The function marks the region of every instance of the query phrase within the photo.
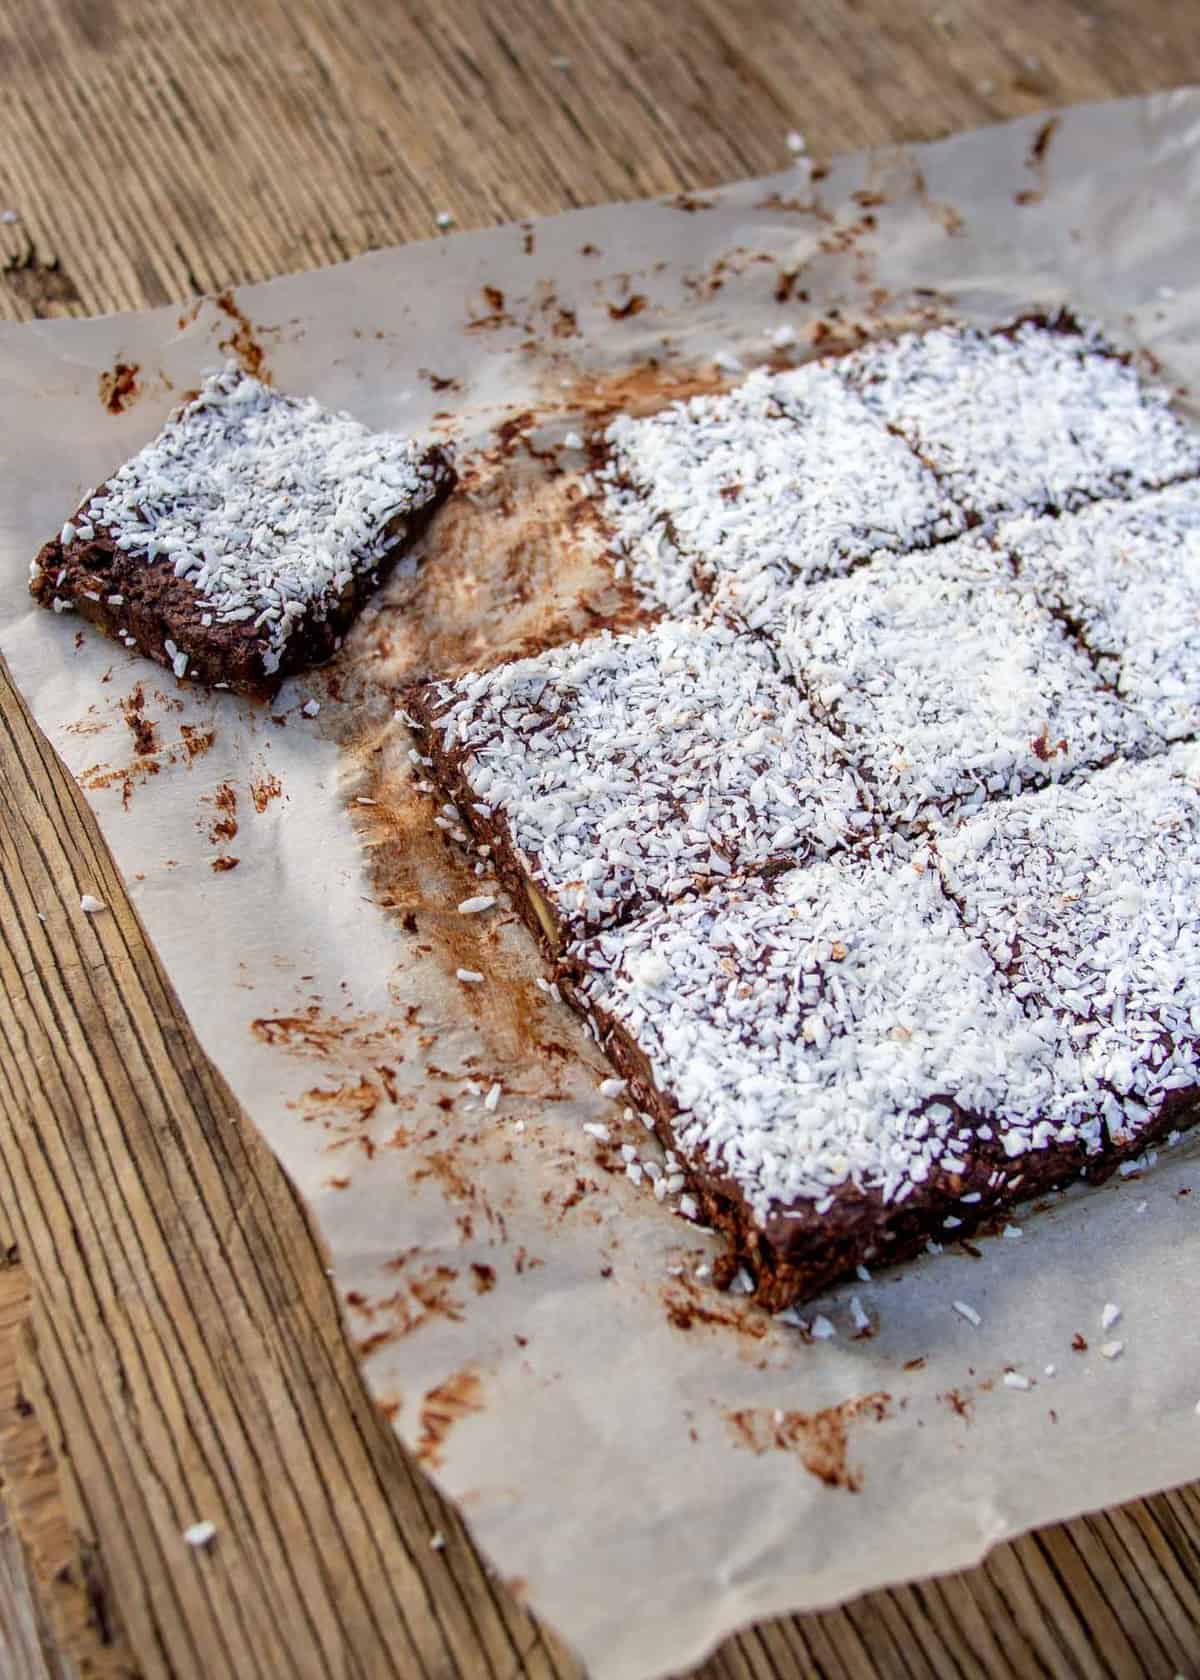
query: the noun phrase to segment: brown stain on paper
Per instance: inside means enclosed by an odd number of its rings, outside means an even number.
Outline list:
[[[239,827],[236,814],[238,803],[236,788],[229,782],[223,782],[207,800],[215,807],[217,815],[208,822],[208,837],[216,845],[230,840],[236,836]]]
[[[144,715],[145,699],[142,683],[138,683],[121,705],[122,716],[133,738],[135,754],[140,757],[156,754],[159,745],[155,723]]]
[[[120,705],[121,714],[133,739],[135,755],[128,763],[121,765],[101,763],[87,767],[78,774],[77,782],[85,791],[100,791],[119,786],[123,807],[130,807],[135,788],[149,779],[159,775],[164,767],[180,763],[189,764],[209,751],[216,738],[215,728],[182,724],[178,739],[165,745],[161,742],[158,725],[145,714],[146,700],[143,686],[139,681]]]
[[[456,1324],[464,1321],[465,1301],[452,1289],[458,1277],[458,1270],[443,1263],[431,1264],[407,1274],[405,1269],[420,1251],[414,1248],[403,1252],[387,1265],[390,1272],[405,1273],[396,1289],[374,1301],[356,1290],[346,1296],[347,1305],[371,1327],[357,1342],[358,1353],[364,1358],[386,1344],[403,1339],[433,1320],[443,1319]]]
[[[219,348],[236,359],[245,373],[266,383],[271,383],[271,375],[266,362],[266,353],[260,339],[265,330],[255,328],[236,302],[230,290],[215,295],[213,301],[217,308],[233,322],[233,329],[228,336],[219,341]]]
[[[728,1329],[753,1342],[762,1341],[769,1333],[770,1321],[764,1313],[750,1304],[750,1297],[721,1296],[713,1289],[703,1287],[686,1275],[671,1279],[662,1288],[661,1295],[668,1321],[673,1328],[688,1333],[698,1326]]]
[[[283,794],[282,784],[276,776],[268,773],[250,782],[250,793],[257,814],[263,814],[271,802]]]
[[[428,1392],[423,1399],[420,1412],[420,1434],[416,1450],[418,1460],[431,1469],[442,1465],[445,1442],[452,1428],[464,1417],[482,1411],[482,1386],[477,1372],[466,1366]]]
[[[769,1451],[789,1452],[798,1458],[806,1471],[830,1487],[858,1493],[862,1486],[861,1473],[850,1465],[848,1457],[849,1425],[864,1417],[880,1421],[890,1415],[891,1394],[880,1391],[852,1398],[814,1413],[761,1407],[729,1410],[723,1414],[735,1444],[760,1456]]]
[[[100,374],[98,382],[99,395],[102,406],[112,415],[119,415],[127,411],[135,402],[140,391],[138,376],[140,369],[138,364],[118,361],[113,368]]]

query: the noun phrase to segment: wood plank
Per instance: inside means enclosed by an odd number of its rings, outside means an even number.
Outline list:
[[[0,1237],[21,1259],[0,1274],[0,1471],[13,1534],[0,1535],[0,1603],[24,1608],[4,1625],[29,1674],[164,1675],[575,1676],[573,1661],[486,1570],[460,1524],[374,1413],[347,1348],[317,1240],[287,1182],[197,1047],[77,792],[0,672]],[[152,305],[430,234],[439,208],[467,227],[608,199],[696,188],[786,162],[785,131],[800,128],[814,153],[938,134],[1057,102],[1133,93],[1200,77],[1200,43],[1186,7],[1121,0],[1083,9],[1067,0],[944,0],[920,12],[874,0],[664,0],[493,0],[378,6],[370,0],[252,0],[201,7],[178,0],[0,0],[0,79],[7,142],[0,152],[0,247],[0,315],[15,319]],[[1200,1490],[1186,1489],[999,1548],[980,1570],[741,1632],[697,1672],[707,1680],[791,1680],[797,1676],[1120,1675],[1200,1672]],[[212,1548],[190,1552],[181,1530],[200,1515],[218,1524]],[[84,889],[111,907],[90,921],[77,910]]]
[[[1128,0],[1083,8],[1072,0],[945,0],[918,10],[873,0],[813,0],[800,11],[785,0],[626,0],[619,5],[567,0],[458,0],[383,7],[366,0],[259,0],[194,7],[179,0],[1,0],[6,145],[0,152],[0,204],[21,218],[0,228],[0,311],[13,319],[139,307],[339,259],[397,240],[432,235],[436,211],[448,208],[460,226],[480,226],[577,204],[699,188],[787,163],[786,130],[799,127],[816,155],[867,144],[923,139],[1055,103],[1148,91],[1200,75],[1200,52],[1188,7]]]

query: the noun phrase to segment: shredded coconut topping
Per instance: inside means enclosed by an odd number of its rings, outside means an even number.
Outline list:
[[[807,580],[844,572],[879,548],[909,550],[961,529],[962,522],[931,473],[863,404],[832,365],[813,363],[783,374],[754,373],[729,395],[696,397],[648,418],[619,417],[606,433],[612,457],[600,474],[618,547],[628,557],[635,580],[652,599],[672,610],[691,609],[719,576],[767,565]]]
[[[565,927],[578,931],[606,925],[646,899],[671,898],[695,884],[780,857],[791,861],[827,854],[866,826],[862,792],[840,763],[832,737],[814,722],[801,697],[776,671],[766,647],[718,618],[708,623],[665,621],[642,633],[609,633],[435,686],[434,728],[445,751],[456,753],[479,813],[502,815],[520,863],[553,904]],[[637,978],[648,989],[671,978],[647,952]]]
[[[901,433],[933,468],[954,500],[976,514],[1073,509],[1094,498],[1133,493],[1200,471],[1200,442],[1171,412],[1165,392],[1140,383],[1133,368],[1113,352],[1097,331],[1025,323],[1013,330],[985,334],[970,328],[940,328],[857,351],[840,364],[872,410]]]
[[[1001,526],[999,536],[1016,555],[1022,575],[1052,608],[1077,626],[1106,679],[1169,740],[1200,732],[1200,662],[1196,652],[1200,634],[1200,486],[1189,483],[1124,504],[1102,504],[1068,520],[1023,519]]]
[[[967,931],[931,868],[920,873],[895,859],[841,857],[790,872],[769,883],[749,881],[684,898],[572,949],[590,1006],[616,1018],[647,1058],[656,1083],[682,1110],[671,1125],[683,1148],[734,1180],[760,1219],[805,1198],[821,1209],[829,1193],[846,1183],[897,1202],[940,1173],[959,1174],[973,1151],[1004,1160],[1031,1147],[1041,1118],[1055,1115],[1054,1137],[1096,1143],[1073,1099],[1074,1055],[1053,1017],[1028,1019],[977,935]],[[648,957],[666,970],[667,979],[650,987],[642,977]]]
[[[848,755],[893,817],[908,821],[955,803],[980,804],[988,796],[1011,794],[1108,759],[1147,731],[1096,675],[1089,661],[984,538],[972,536],[925,553],[902,557],[883,555],[848,577],[782,589],[755,621],[776,647],[783,667],[799,681],[817,714],[841,736]]]
[[[938,330],[781,375],[753,374],[735,391],[611,425],[601,478],[619,556],[645,594],[680,617],[431,686],[423,708],[470,806],[558,913],[570,940],[563,962],[599,1040],[615,1028],[644,1058],[684,1161],[704,1166],[738,1191],[757,1223],[825,1215],[836,1202],[931,1211],[956,1232],[1035,1179],[1028,1158],[1048,1151],[1055,1173],[1113,1149],[1144,1148],[1141,1131],[1200,1089],[1200,756],[1166,739],[1196,734],[1200,710],[1200,485],[1155,488],[1200,471],[1200,444],[1097,334],[1062,323],[998,331]],[[626,1145],[625,1168],[664,1195],[684,1185],[673,1156],[660,1171]],[[699,1218],[695,1196],[681,1195],[679,1212]],[[977,1309],[957,1300],[953,1310],[977,1326]]]
[[[1129,1142],[1170,1094],[1194,1091],[1200,1084],[1200,762],[1196,747],[1180,746],[1142,763],[1117,763],[1091,777],[990,808],[937,835],[937,853],[947,887],[962,905],[966,922],[1009,976],[1033,1028],[1042,1033],[1057,1028],[1074,1046],[1080,1100],[1102,1117],[1115,1142]]]
[[[324,616],[360,573],[370,572],[400,533],[398,523],[428,503],[445,474],[439,458],[405,437],[372,432],[348,416],[326,412],[313,400],[282,396],[231,365],[207,381],[198,396],[94,495],[85,517],[107,531],[118,548],[167,567],[192,583],[219,625],[251,621],[264,638],[264,669],[277,671],[283,646],[304,618]]]

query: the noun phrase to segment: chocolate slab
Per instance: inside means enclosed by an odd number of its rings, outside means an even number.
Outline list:
[[[328,413],[311,400],[287,398],[231,367],[211,379],[144,449],[88,497],[31,564],[30,589],[36,600],[55,611],[76,611],[130,647],[193,680],[255,693],[269,692],[284,676],[328,658],[381,577],[413,543],[455,482],[447,453],[389,434],[375,434],[346,416]]]

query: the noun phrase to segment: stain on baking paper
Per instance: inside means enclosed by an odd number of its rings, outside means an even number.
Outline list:
[[[349,1081],[332,1088],[314,1087],[301,1094],[296,1105],[305,1119],[342,1120],[364,1125],[376,1112],[384,1094],[365,1074],[355,1081]]]
[[[862,1486],[862,1475],[848,1460],[849,1426],[862,1419],[881,1421],[890,1415],[891,1394],[881,1391],[848,1399],[838,1404],[813,1413],[757,1407],[725,1411],[725,1419],[735,1443],[759,1456],[771,1450],[792,1453],[809,1473],[830,1487],[858,1493]]]
[[[483,314],[470,318],[466,324],[466,331],[492,330],[515,325],[513,318],[506,308],[505,293],[498,287],[491,285],[483,285],[482,294],[485,310]]]
[[[233,839],[238,832],[237,810],[238,804],[237,792],[232,782],[224,782],[210,795],[203,796],[203,803],[211,805],[215,811],[215,816],[203,819],[201,826],[206,826],[208,837],[212,843],[219,845]]]
[[[381,1017],[370,1015],[338,1016],[326,1013],[314,1004],[294,1014],[255,1018],[251,1023],[251,1033],[263,1043],[281,1046],[298,1053],[316,1057],[327,1057],[344,1046],[353,1050],[367,1049],[386,1042],[389,1036],[388,1028]]]
[[[417,1459],[429,1468],[437,1468],[442,1464],[444,1447],[450,1431],[463,1418],[482,1410],[482,1386],[477,1372],[466,1366],[426,1394],[422,1402],[420,1414],[420,1434],[416,1450]]]
[[[180,726],[180,739],[183,752],[189,763],[207,754],[215,742],[216,734],[215,728],[184,724]]]
[[[221,854],[210,860],[210,868],[215,873],[223,873],[231,871],[237,868],[240,862],[238,857]]]
[[[783,195],[776,191],[768,195],[754,205],[754,209],[758,211],[788,214],[811,215],[826,223],[834,220],[833,214],[821,201],[815,193],[806,198],[795,195]]]
[[[647,299],[643,294],[632,293],[620,304],[612,303],[608,304],[608,315],[615,321],[630,319],[641,313],[647,306]]]
[[[367,1328],[356,1344],[360,1356],[366,1357],[388,1343],[405,1338],[429,1322],[440,1319],[459,1324],[464,1320],[465,1300],[453,1289],[459,1273],[444,1262],[413,1268],[410,1275],[403,1276],[397,1288],[377,1299],[371,1299],[360,1291],[350,1291],[344,1299],[358,1321],[364,1322]],[[387,1265],[389,1272],[404,1272],[419,1253],[415,1248],[403,1252]]]
[[[78,785],[87,792],[104,791],[113,787],[120,787],[122,806],[128,810],[131,803],[134,788],[147,779],[160,773],[162,766],[157,758],[136,759],[128,765],[113,767],[105,763],[88,767],[77,775]]]
[[[461,380],[452,376],[439,375],[432,370],[424,368],[418,368],[418,376],[426,380],[434,392],[461,391],[462,387]]]
[[[967,1423],[971,1421],[973,1409],[973,1403],[969,1396],[964,1395],[956,1387],[937,1396],[953,1413]]]
[[[703,1286],[687,1275],[669,1279],[662,1289],[661,1296],[670,1326],[680,1331],[689,1332],[698,1327],[718,1327],[733,1331],[751,1341],[759,1342],[769,1334],[770,1322],[766,1315],[750,1304],[749,1298],[720,1295],[714,1290]]]
[[[140,369],[139,364],[118,361],[112,369],[101,373],[98,380],[99,397],[102,405],[111,415],[119,415],[127,411],[136,400],[140,392],[138,376]]]
[[[432,959],[448,980],[461,969],[484,974],[483,984],[455,987],[461,1011],[476,1024],[481,1036],[481,1057],[450,1075],[455,1079],[474,1078],[484,1088],[500,1077],[509,1096],[528,1089],[528,1068],[545,1064],[546,1075],[535,1094],[547,1101],[559,1094],[558,1072],[563,1061],[545,1053],[562,1035],[551,1027],[551,1001],[533,985],[533,953],[523,949],[515,953],[502,934],[514,917],[501,890],[491,880],[481,881],[459,844],[434,824],[437,802],[415,793],[400,777],[392,781],[375,753],[368,751],[357,758],[368,774],[362,785],[376,803],[356,808],[359,831],[372,877],[376,902],[394,917],[421,957]],[[461,916],[455,906],[483,890],[497,895],[496,909],[482,916]],[[443,1188],[457,1197],[459,1189],[443,1176]]]
[[[259,778],[251,780],[250,785],[251,798],[257,813],[262,814],[266,811],[270,803],[282,795],[283,789],[279,778],[272,774],[266,774]]]
[[[145,697],[142,684],[138,683],[126,699],[120,703],[121,713],[133,739],[135,753],[139,756],[147,756],[157,753],[159,745],[155,723],[145,715]]]
[[[182,763],[190,764],[209,750],[215,739],[215,730],[182,724],[179,739],[164,745],[160,741],[156,725],[145,714],[145,696],[140,682],[120,705],[121,714],[133,737],[136,755],[129,763],[120,766],[102,763],[86,767],[76,778],[81,788],[90,793],[120,787],[123,807],[129,808],[135,787],[160,774],[164,766]]]
[[[1040,203],[1044,197],[1046,186],[1046,161],[1050,145],[1062,119],[1057,116],[1052,116],[1043,122],[1036,131],[1026,159],[1026,167],[1035,175],[1037,186],[1019,190],[1014,195],[1014,202],[1020,206],[1031,206]]]
[[[105,732],[109,726],[106,719],[95,717],[86,716],[64,726],[67,734],[86,736]],[[89,707],[89,712],[93,712],[95,707]]]
[[[228,336],[218,341],[219,348],[236,359],[244,372],[266,383],[271,383],[271,374],[267,365],[265,349],[261,341],[263,337],[278,333],[279,328],[256,328],[240,308],[231,292],[225,291],[212,298],[215,306],[233,322],[233,329]]]

